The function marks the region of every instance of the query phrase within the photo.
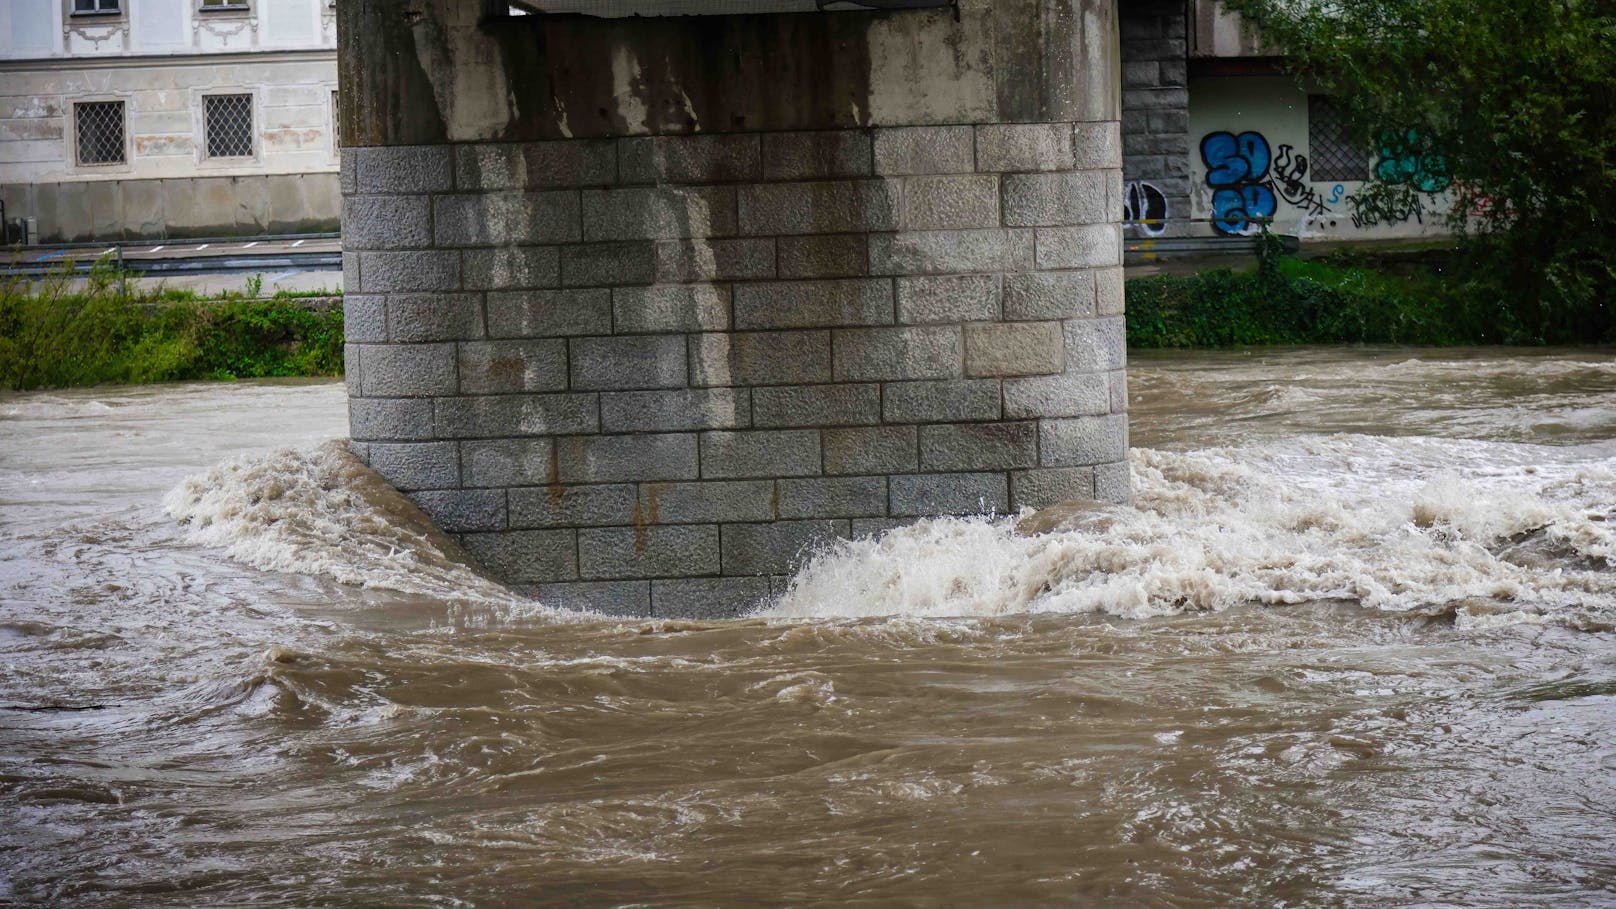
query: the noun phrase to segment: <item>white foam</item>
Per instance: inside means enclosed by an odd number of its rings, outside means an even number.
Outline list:
[[[513,592],[478,573],[460,548],[396,490],[358,461],[343,442],[335,441],[310,449],[283,449],[266,455],[235,458],[181,482],[163,501],[169,515],[188,525],[192,544],[223,548],[229,558],[258,569],[326,577],[343,584],[452,599],[514,604],[522,601]]]
[[[924,522],[877,538],[840,543],[818,554],[767,616],[801,618],[871,616],[987,616],[1026,612],[1102,612],[1130,618],[1254,605],[1342,599],[1389,611],[1473,601],[1532,604],[1531,614],[1571,609],[1616,609],[1616,515],[1616,462],[1605,453],[1432,439],[1396,439],[1343,435],[1183,453],[1136,449],[1132,454],[1135,505],[1085,512],[1071,525],[1039,537],[1017,534],[1015,519],[943,519]],[[1536,546],[1537,558],[1521,559],[1511,546]]]

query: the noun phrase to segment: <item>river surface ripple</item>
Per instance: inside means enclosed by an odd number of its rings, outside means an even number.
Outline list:
[[[1616,897],[1616,360],[1608,350],[1473,351],[1327,350],[1136,356],[1131,365],[1135,506],[1076,511],[1052,533],[1017,534],[1015,518],[938,521],[819,552],[782,597],[751,619],[717,624],[562,615],[486,581],[343,450],[345,392],[335,383],[253,383],[35,393],[0,398],[0,906],[914,905],[1299,906],[1613,906]]]

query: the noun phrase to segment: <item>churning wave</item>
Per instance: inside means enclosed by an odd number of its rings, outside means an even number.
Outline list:
[[[1130,619],[1245,606],[1343,600],[1386,611],[1444,610],[1465,626],[1551,621],[1604,625],[1616,614],[1616,453],[1609,445],[1564,448],[1444,439],[1333,435],[1183,452],[1133,450],[1134,505],[1069,508],[1005,518],[935,519],[874,538],[840,542],[814,553],[783,597],[758,609],[761,617],[796,620],[877,617],[986,617],[1028,613],[1105,613]],[[480,573],[462,549],[337,441],[315,448],[236,459],[182,482],[165,500],[170,515],[188,525],[193,544],[223,548],[230,558],[259,569],[323,576],[341,583],[443,598],[511,603],[521,598]]]
[[[163,501],[169,515],[187,526],[191,544],[222,549],[230,559],[257,569],[324,577],[346,585],[465,600],[499,602],[519,599],[514,593],[480,573],[467,553],[412,503],[356,458],[343,441],[332,441],[310,449],[285,448],[265,455],[237,457],[182,481]]]
[[[1226,609],[1237,605],[1345,601],[1387,611],[1448,610],[1462,626],[1564,619],[1580,625],[1616,611],[1616,463],[1608,453],[1465,441],[1340,435],[1307,437],[1249,447],[1182,452],[1135,449],[1132,453],[1135,505],[1076,509],[1020,519],[941,519],[876,538],[842,543],[817,555],[766,616],[804,618],[840,616],[993,616],[1017,613],[1101,613],[1137,618]]]

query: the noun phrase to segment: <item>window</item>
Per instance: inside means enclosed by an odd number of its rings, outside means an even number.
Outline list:
[[[208,158],[249,157],[254,155],[253,97],[249,94],[205,95],[205,142],[206,154]]]
[[[73,0],[73,15],[88,14],[108,14],[121,12],[121,0]]]
[[[249,6],[247,0],[201,0],[201,9],[205,11],[212,10],[246,10]]]
[[[330,91],[330,107],[331,117],[330,128],[331,142],[333,151],[338,151],[341,147],[339,91]]]
[[[1308,99],[1309,139],[1311,169],[1309,179],[1315,182],[1363,181],[1369,178],[1369,156],[1364,150],[1353,145],[1346,138],[1345,124],[1338,106],[1332,98],[1320,95],[1310,95]]]
[[[74,123],[76,139],[76,157],[78,165],[97,165],[120,164],[125,163],[125,103],[121,101],[75,103],[74,108]]]

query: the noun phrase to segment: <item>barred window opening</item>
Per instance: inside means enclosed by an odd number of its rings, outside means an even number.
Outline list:
[[[85,13],[115,13],[121,10],[120,0],[74,0],[73,9],[74,14]]]
[[[77,163],[81,165],[121,164],[125,162],[125,103],[120,101],[78,103],[74,105],[77,154]]]
[[[1347,139],[1344,120],[1337,102],[1328,96],[1310,95],[1308,99],[1309,137],[1311,179],[1316,182],[1338,182],[1361,181],[1369,179],[1369,157],[1364,150],[1355,146]]]
[[[254,153],[253,102],[251,94],[207,95],[205,102],[206,153],[209,158],[251,157]]]

